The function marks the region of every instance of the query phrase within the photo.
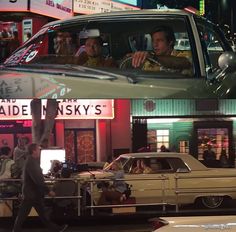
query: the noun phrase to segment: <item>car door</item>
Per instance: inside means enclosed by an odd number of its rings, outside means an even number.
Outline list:
[[[157,162],[157,158],[146,158],[145,160],[149,162],[152,170],[151,173],[134,173],[130,172],[125,174],[125,178],[127,183],[130,185],[131,189],[131,196],[136,198],[136,202],[138,203],[145,204],[155,204],[159,203],[161,204],[166,202],[167,195],[166,197],[166,195],[169,191],[169,181],[168,176],[164,173],[166,172],[158,171]]]
[[[228,52],[232,52],[232,49],[230,45],[226,40],[222,33],[215,25],[205,21],[197,17],[196,22],[199,37],[201,50],[202,52],[202,61],[204,61],[204,64],[202,64],[202,68],[205,68],[207,79],[207,84],[210,91],[215,93],[217,97],[222,97],[235,98],[236,94],[236,87],[235,80],[236,76],[234,66],[229,69],[222,71],[218,61],[220,57],[224,54]],[[224,59],[225,60],[227,59],[227,55]]]

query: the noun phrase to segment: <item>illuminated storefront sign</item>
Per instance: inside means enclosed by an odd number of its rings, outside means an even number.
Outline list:
[[[0,11],[26,11],[33,12],[38,14],[45,15],[51,17],[60,19],[67,18],[73,16],[72,3],[73,5],[72,0],[30,0],[29,3],[29,7],[28,5],[28,1],[26,0],[2,0],[0,3]]]
[[[113,0],[111,1],[118,2],[132,5],[137,6],[137,0]]]
[[[100,13],[113,11],[128,10],[137,10],[140,8],[117,2],[113,2],[112,0],[74,0],[74,11],[75,13],[86,14]]]
[[[3,11],[27,11],[28,9],[28,4],[26,0],[4,0],[4,1],[2,0],[0,3],[0,10]]]
[[[30,11],[36,13],[60,19],[71,17],[73,15],[72,6],[72,1],[70,0],[30,0]]]
[[[205,0],[200,0],[199,3],[199,7],[200,15],[205,15]]]
[[[114,119],[114,100],[105,100],[101,99],[97,100],[88,100],[68,99],[58,100],[60,99],[56,100],[59,102],[58,107],[57,115],[56,119]],[[0,120],[27,120],[32,119],[31,113],[30,106],[31,99],[14,99],[8,100],[2,99],[0,102]],[[42,100],[42,119],[45,119],[47,99]]]

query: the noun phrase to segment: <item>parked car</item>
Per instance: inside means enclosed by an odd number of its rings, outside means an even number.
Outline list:
[[[50,98],[165,98],[206,98],[210,97],[235,98],[236,94],[235,54],[219,28],[202,17],[180,10],[171,10],[147,10],[115,12],[78,16],[62,20],[50,22],[11,55],[0,68],[1,98],[31,98],[35,97]],[[189,41],[189,46],[183,51],[188,53],[191,64],[188,72],[180,72],[178,68],[171,68],[161,67],[160,71],[146,71],[132,67],[130,56],[137,50],[148,51],[152,49],[151,32],[158,24],[170,27],[179,41]],[[112,57],[116,63],[116,67],[91,67],[85,66],[78,61],[78,54],[84,53],[84,39],[94,36],[100,36],[102,45],[102,52],[104,57]],[[59,53],[57,47],[58,36],[62,34],[68,46],[63,53]],[[222,49],[218,51],[207,50],[207,44],[213,39],[219,41]],[[155,65],[156,59],[150,60]]]
[[[234,215],[223,215],[219,216],[196,216],[176,217],[172,217],[156,218],[151,220],[154,228],[155,228],[154,232],[189,232],[190,230],[193,232],[217,231],[236,231],[236,216]]]
[[[121,155],[103,170],[79,173],[78,177],[88,182],[89,189],[93,189],[91,194],[92,200],[96,206],[102,190],[97,185],[101,181],[109,179],[114,175],[111,169],[113,163],[117,163],[122,166],[125,174],[124,180],[131,188],[131,196],[134,197],[137,204],[150,204],[148,205],[165,204],[176,205],[180,207],[187,204],[195,204],[200,205],[205,208],[214,209],[222,206],[226,203],[230,203],[230,199],[236,199],[236,170],[229,168],[208,168],[202,164],[199,160],[188,154],[175,153],[169,152],[158,153],[148,152],[142,153],[131,153]],[[139,174],[133,172],[134,169],[138,160],[144,160],[152,170],[152,172],[148,174],[139,173]]]

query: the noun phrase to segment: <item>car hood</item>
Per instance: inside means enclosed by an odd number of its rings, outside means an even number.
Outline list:
[[[94,171],[87,171],[81,172],[76,174],[76,178],[79,178],[83,180],[96,179],[101,179],[108,178],[108,179],[114,176],[115,175],[111,172],[109,172],[101,170],[98,170]]]
[[[169,78],[165,75],[158,78],[149,78],[143,77],[135,78],[134,76],[130,77],[129,74],[115,75],[106,72],[103,76],[101,73],[82,72],[81,74],[75,70],[71,71],[54,68],[50,70],[44,69],[43,70],[37,69],[7,68],[1,68],[0,70],[1,98],[105,98],[186,98],[201,98],[214,96],[214,91],[208,90],[204,79],[194,79],[190,78],[182,79],[177,79],[173,84],[173,79]]]

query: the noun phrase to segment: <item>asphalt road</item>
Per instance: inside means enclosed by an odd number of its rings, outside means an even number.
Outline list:
[[[151,228],[145,225],[127,225],[123,224],[125,225],[117,225],[113,226],[109,225],[105,225],[101,226],[102,225],[95,226],[97,225],[89,226],[69,226],[66,231],[67,232],[99,232],[97,231],[106,232],[150,232],[152,231]],[[36,228],[28,227],[30,226],[25,226],[22,232],[49,232],[48,230],[43,227],[40,226]],[[4,229],[0,229],[0,232],[10,232],[12,231],[11,228],[2,228]]]
[[[117,217],[112,217],[108,216],[108,217],[93,218],[89,219],[82,218],[77,220],[72,220],[68,219],[57,221],[58,224],[62,224],[67,223],[68,225],[67,232],[98,232],[96,231],[109,232],[152,232],[152,227],[148,220],[148,217],[131,217],[127,216]],[[48,231],[42,224],[38,218],[27,218],[27,221],[24,223],[23,232],[46,232]],[[12,231],[12,226],[14,222],[14,219],[0,219],[0,232],[8,232]]]
[[[151,218],[160,216],[180,216],[209,215],[236,214],[236,208],[234,203],[231,207],[226,209],[210,210],[202,209],[198,210],[191,207],[187,207],[182,210],[177,214],[173,208],[165,213],[159,211],[151,212],[143,214],[135,215],[105,215],[98,217],[93,217],[67,218],[63,218],[57,221],[60,225],[65,223],[69,225],[67,232],[95,232],[99,231],[106,232],[149,232],[153,231],[152,225],[149,221]],[[47,232],[47,231],[40,221],[38,217],[28,217],[25,223],[23,228],[23,232]],[[0,232],[12,232],[12,226],[14,222],[14,218],[0,218]]]

